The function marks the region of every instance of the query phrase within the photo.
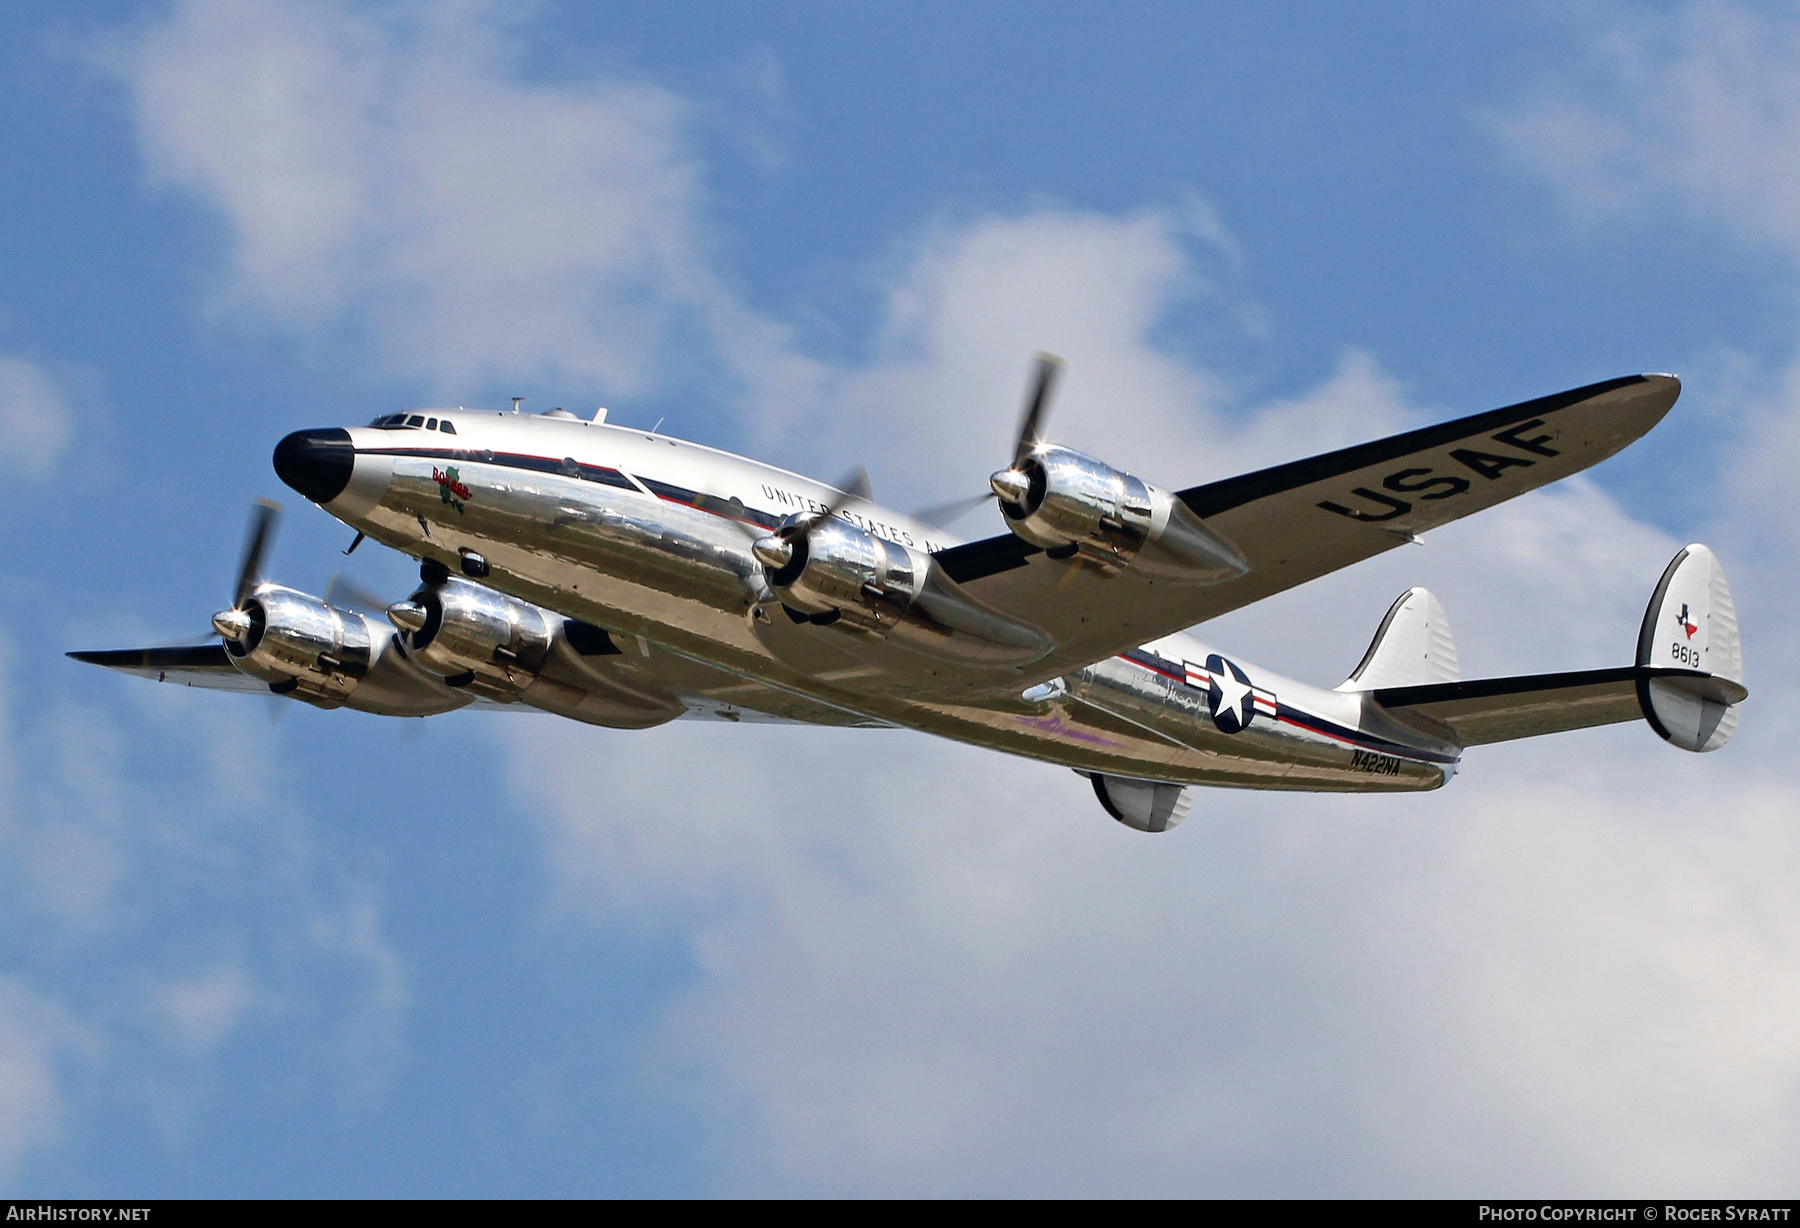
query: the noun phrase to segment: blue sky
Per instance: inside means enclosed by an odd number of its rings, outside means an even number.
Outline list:
[[[408,5],[25,4],[0,14],[0,158],[15,171],[0,217],[0,426],[13,561],[0,603],[0,1186],[24,1195],[971,1193],[1792,1193],[1800,1064],[1794,776],[1779,737],[1792,724],[1791,515],[1800,165],[1799,22],[1751,7],[1119,6]],[[1712,541],[1739,591],[1755,697],[1732,747],[1697,759],[1632,726],[1476,752],[1448,791],[1397,801],[1207,794],[1178,834],[1151,840],[1109,824],[1074,776],[901,734],[690,728],[616,734],[515,715],[434,719],[417,742],[375,718],[157,688],[67,663],[65,649],[182,640],[223,601],[252,498],[288,504],[273,573],[318,592],[350,534],[278,487],[267,458],[281,434],[425,402],[587,407],[830,476],[859,460],[901,506],[968,490],[1004,446],[1030,350],[1069,356],[1064,437],[1174,486],[1635,370],[1680,371],[1687,392],[1659,431],[1596,473],[1209,628],[1206,634],[1316,682],[1349,670],[1392,594],[1421,581],[1444,597],[1471,673],[1620,662],[1660,566],[1684,540]],[[363,550],[352,574],[398,596],[410,567]]]

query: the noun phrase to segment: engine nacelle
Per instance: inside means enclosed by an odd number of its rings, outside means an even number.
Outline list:
[[[828,517],[795,539],[763,538],[755,547],[770,587],[793,618],[895,640],[930,655],[978,664],[1023,664],[1043,656],[1053,644],[1043,632],[982,605],[947,577],[929,554],[881,538],[837,517]]]
[[[615,728],[648,728],[677,718],[686,711],[685,703],[655,676],[627,658],[604,629],[566,619],[552,611],[462,579],[448,578],[424,586],[408,600],[390,607],[388,616],[403,630],[402,638],[420,665],[441,676],[444,685],[506,703],[519,702],[583,722]]]
[[[238,669],[269,684],[272,693],[291,696],[324,708],[349,707],[382,715],[421,716],[453,710],[470,700],[410,662],[393,631],[358,614],[333,607],[315,596],[266,582],[257,586],[242,608],[241,635],[224,637],[226,652]]]
[[[1077,556],[1110,568],[1134,563],[1141,569],[1196,582],[1213,583],[1243,574],[1249,568],[1236,546],[1208,527],[1176,497],[1084,454],[1060,447],[1041,446],[1011,468],[995,473],[990,480],[1010,529],[1022,539],[1059,558]]]
[[[770,586],[788,607],[813,616],[842,614],[858,625],[883,631],[913,603],[930,560],[907,548],[876,536],[837,517],[829,517],[792,542],[787,562],[766,571]]]
[[[422,587],[409,601],[419,612],[406,621],[417,621],[417,626],[402,625],[413,660],[454,687],[464,687],[504,702],[516,701],[543,668],[555,635],[555,623],[541,608],[473,583],[452,578],[439,585]]]

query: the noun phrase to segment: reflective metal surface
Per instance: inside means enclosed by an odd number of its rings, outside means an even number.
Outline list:
[[[1144,483],[1095,459],[1062,447],[1044,446],[1032,452],[1011,470],[996,474],[993,481],[1010,528],[1023,539],[1053,552],[1075,547],[1102,561],[1126,562],[1140,547],[1150,528],[1150,504]]]
[[[502,702],[514,700],[541,670],[551,645],[552,631],[548,618],[539,608],[474,583],[452,579],[440,585],[421,588],[409,601],[424,612],[423,624],[408,634],[406,642],[414,661],[431,672]]]
[[[235,643],[240,643],[250,634],[251,620],[247,612],[235,608],[222,611],[214,615],[211,621],[214,630],[225,640]]]
[[[1248,566],[1237,547],[1208,527],[1174,497],[1096,459],[1065,448],[1048,446],[1033,451],[1014,467],[994,474],[990,480],[1012,531],[1023,540],[1044,548],[1054,557],[1074,555],[1107,569],[1131,565],[1138,570],[1191,583],[1212,583],[1242,575]]]
[[[1358,766],[1354,712],[1330,736],[1270,717],[1228,736],[1214,722],[1204,690],[1167,685],[1138,664],[1111,658],[1063,679],[1029,676],[1029,665],[1052,641],[1043,631],[983,605],[941,571],[930,553],[951,544],[939,532],[832,488],[723,453],[615,427],[468,415],[457,419],[453,455],[413,455],[393,446],[395,432],[353,430],[358,452],[351,488],[327,509],[378,541],[435,564],[450,576],[439,590],[475,589],[450,601],[457,612],[419,648],[434,669],[473,688],[599,723],[652,723],[704,707],[726,720],[752,710],[823,723],[902,725],[1121,778],[1313,789],[1420,789],[1443,783],[1448,766],[1381,755],[1379,773]],[[1118,565],[1175,566],[1179,548],[1152,562],[1160,537],[1198,528],[1205,548],[1188,552],[1187,565],[1213,547],[1202,524],[1138,480],[1067,450],[1044,449],[1043,532],[1082,540]],[[558,629],[564,617],[604,630],[612,653],[584,658]],[[778,524],[838,508],[783,554],[768,544]],[[481,585],[455,577],[471,553],[490,568]],[[1343,700],[1280,679],[1279,689],[1329,705]],[[1200,563],[1223,570],[1239,565],[1214,553]],[[1203,661],[1208,649],[1188,641],[1178,652]],[[363,491],[380,495],[362,510]]]
[[[383,715],[412,716],[435,714],[462,706],[469,701],[408,661],[391,630],[350,611],[338,609],[313,596],[278,585],[258,584],[241,610],[224,612],[216,618],[242,634],[224,636],[227,655],[239,669],[269,684],[271,691],[327,708],[346,706]]]

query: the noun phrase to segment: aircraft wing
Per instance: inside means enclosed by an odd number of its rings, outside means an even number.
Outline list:
[[[1250,567],[1238,578],[1210,585],[1177,584],[1127,568],[1108,573],[1075,560],[1057,560],[1010,533],[940,551],[936,557],[949,575],[979,600],[1050,632],[1057,647],[1029,673],[1047,679],[1228,612],[1413,540],[1414,536],[1576,473],[1612,455],[1648,431],[1673,406],[1681,387],[1674,376],[1634,374],[1178,492],[1185,505],[1240,548]]]
[[[268,696],[269,684],[234,667],[222,644],[192,646],[78,651],[65,654],[75,660],[166,683]],[[735,722],[797,724],[866,727],[888,727],[886,722],[873,720],[786,692],[732,678],[723,685],[685,696],[689,709],[683,719],[727,719]],[[522,703],[504,703],[479,695],[469,694],[467,709],[540,713],[544,710]]]
[[[230,661],[223,644],[208,645],[68,652],[71,659],[161,681],[196,687],[265,695],[269,693],[268,684],[237,669]]]

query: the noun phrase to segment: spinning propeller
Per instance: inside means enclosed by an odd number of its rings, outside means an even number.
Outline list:
[[[281,506],[265,499],[258,499],[253,507],[232,606],[214,615],[211,621],[215,634],[234,643],[242,643],[252,629],[252,619],[247,606],[260,580],[262,567],[281,515]]]
[[[1030,477],[1020,469],[1024,462],[1045,443],[1042,428],[1055,384],[1064,366],[1062,358],[1041,351],[1037,353],[1034,377],[1028,393],[1011,464],[991,476],[989,491],[925,509],[915,514],[915,518],[936,527],[944,527],[963,517],[988,500],[997,498],[1014,505],[1021,504],[1029,492]]]
[[[320,597],[326,604],[379,618],[386,618],[389,604],[340,571],[332,573]]]
[[[243,644],[251,635],[255,618],[247,606],[263,578],[263,566],[273,542],[282,512],[280,505],[260,498],[253,506],[231,606],[214,615],[211,621],[214,634],[235,644]],[[339,571],[327,581],[322,597],[326,604],[364,614],[384,615],[386,604]]]

